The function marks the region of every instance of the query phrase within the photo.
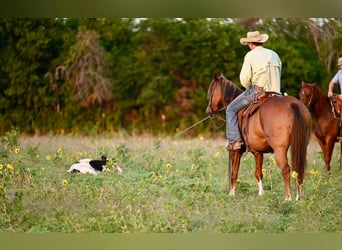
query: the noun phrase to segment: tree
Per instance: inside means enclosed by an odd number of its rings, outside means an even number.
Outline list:
[[[232,19],[216,18],[147,18],[143,19],[121,18],[59,18],[57,19],[0,19],[0,26],[0,113],[0,134],[16,125],[25,132],[39,131],[44,132],[51,131],[97,132],[124,129],[128,131],[173,132],[178,128],[184,128],[203,117],[207,101],[206,94],[213,72],[222,73],[239,86],[239,74],[244,56],[248,51],[248,46],[240,46],[239,39],[252,29],[271,34],[266,46],[277,51],[283,61],[282,82],[283,90],[296,97],[302,80],[321,83],[321,87],[324,91],[335,70],[337,58],[342,55],[339,49],[342,45],[341,19],[275,18]],[[200,131],[208,128],[200,125],[194,131]]]
[[[12,126],[17,126],[25,131],[33,132],[43,127],[49,122],[50,116],[48,116],[49,109],[54,101],[52,93],[49,85],[44,78],[44,74],[48,71],[51,64],[63,49],[66,40],[63,40],[63,36],[64,28],[62,20],[48,19],[0,19],[1,42],[0,51],[2,55],[0,59],[0,75],[2,76],[0,80],[1,91],[0,96],[1,104],[0,108],[4,118],[0,123],[3,130],[8,129]]]

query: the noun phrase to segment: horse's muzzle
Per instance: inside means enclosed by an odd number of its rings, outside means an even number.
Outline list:
[[[206,114],[210,116],[208,117],[213,117],[215,115],[212,111],[212,109],[208,106],[206,109]]]

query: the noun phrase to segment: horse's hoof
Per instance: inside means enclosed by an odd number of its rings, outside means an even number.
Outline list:
[[[264,191],[261,191],[261,193],[259,190],[258,195],[260,196],[264,196],[265,192],[264,194]]]

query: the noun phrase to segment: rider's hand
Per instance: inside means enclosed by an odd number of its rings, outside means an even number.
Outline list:
[[[332,97],[333,96],[333,92],[332,91],[328,91],[328,97]]]

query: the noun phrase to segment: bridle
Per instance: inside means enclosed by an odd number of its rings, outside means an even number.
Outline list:
[[[309,85],[308,87],[309,87],[311,91],[310,92],[310,98],[308,103],[307,106],[309,109],[311,106],[311,105],[313,98],[314,93],[312,92],[314,92],[314,88],[313,87]],[[304,95],[304,90],[302,92]]]
[[[230,91],[232,97],[227,99],[228,100],[222,100],[222,105],[223,107],[217,111],[217,113],[223,110],[225,110],[229,103],[232,101],[233,97],[237,95],[236,91],[237,93],[238,88],[232,88],[233,84],[232,82],[231,82],[222,75],[221,75],[211,83],[211,84],[208,91],[209,100],[208,107],[211,107],[212,102],[212,98],[213,94],[215,88],[220,87],[223,94],[226,93],[227,90]]]

